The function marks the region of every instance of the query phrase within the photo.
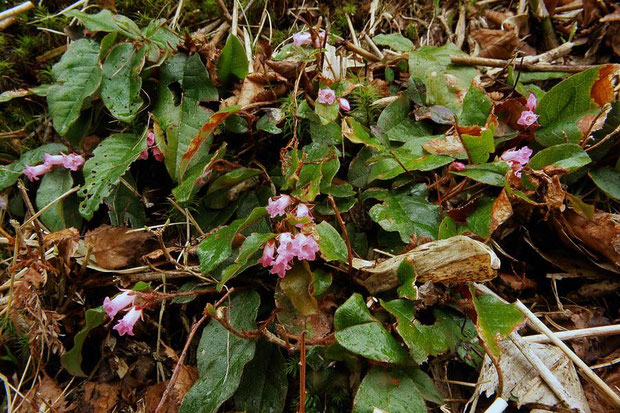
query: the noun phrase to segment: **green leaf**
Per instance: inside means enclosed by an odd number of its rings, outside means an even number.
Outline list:
[[[84,342],[89,332],[103,323],[106,316],[105,312],[102,306],[101,306],[87,310],[85,313],[85,326],[74,336],[74,344],[72,348],[61,356],[61,365],[72,375],[82,377],[86,377],[86,375],[81,368],[82,358],[82,350]]]
[[[331,273],[327,272],[320,268],[316,268],[313,273],[313,295],[316,297],[320,297],[327,292],[327,291],[332,284],[332,278],[333,278]]]
[[[267,215],[265,208],[261,207],[254,209],[247,218],[235,220],[229,225],[221,228],[211,234],[200,243],[197,250],[202,273],[208,273],[213,271],[216,267],[227,259],[232,255],[232,243],[236,234],[246,228],[255,223]]]
[[[343,120],[342,130],[347,139],[354,143],[358,143],[374,149],[385,150],[384,145],[377,139],[373,137],[368,129],[354,118],[352,117],[345,117]]]
[[[141,107],[143,102],[140,96],[142,81],[140,74],[144,65],[145,59],[146,48],[142,47],[136,51],[132,43],[121,43],[114,47],[110,52],[103,65],[103,79],[101,85],[101,94],[102,100],[114,117],[124,122],[132,122]]]
[[[410,300],[416,300],[418,297],[418,290],[415,284],[416,278],[417,276],[415,272],[415,269],[412,263],[404,259],[399,265],[397,272],[397,277],[401,285],[397,288],[397,292],[400,298],[406,298]]]
[[[102,70],[99,61],[99,43],[85,39],[81,39],[71,43],[59,62],[52,67],[52,75],[56,83],[49,87],[47,97],[48,107],[53,120],[54,127],[61,136],[65,135],[71,126],[79,117],[84,101],[98,90],[102,77]]]
[[[175,180],[180,181],[177,172],[180,168],[182,157],[187,151],[190,144],[211,117],[211,112],[200,105],[201,101],[212,101],[218,99],[218,92],[211,82],[207,71],[198,54],[189,57],[179,53],[167,60],[161,67],[157,97],[152,113],[165,134],[166,139],[165,146],[159,145],[165,156],[165,164],[171,177]],[[185,166],[185,170],[189,170],[193,165],[205,163],[210,149],[211,139],[199,148],[191,163]]]
[[[373,41],[378,45],[390,47],[394,50],[405,52],[412,50],[414,47],[413,43],[409,39],[398,33],[392,34],[381,34],[373,37]]]
[[[332,103],[331,105],[320,103],[319,104],[318,99],[315,103],[315,112],[318,116],[322,125],[327,125],[333,122],[338,118],[339,110],[339,104],[336,102]]]
[[[450,60],[451,56],[461,56],[465,54],[452,43],[440,47],[426,46],[409,53],[409,68],[411,76],[419,78],[425,83],[427,91],[426,98],[427,105],[439,105],[447,107],[456,113],[460,113],[462,98],[470,86],[476,74],[476,69],[472,67],[453,65]]]
[[[313,142],[324,145],[338,145],[342,143],[342,130],[339,124],[335,122],[331,122],[325,125],[318,122],[314,122],[310,121],[309,126],[310,135]]]
[[[265,243],[271,239],[275,238],[276,234],[268,233],[264,234],[254,233],[245,239],[239,250],[238,256],[235,258],[234,263],[223,270],[221,279],[218,285],[218,290],[221,290],[225,283],[246,269],[257,264],[257,259],[256,254]]]
[[[536,110],[539,115],[538,122],[541,126],[534,134],[537,141],[544,146],[551,146],[565,143],[565,142],[578,144],[587,131],[592,120],[588,121],[580,128],[579,123],[589,115],[596,116],[600,110],[598,105],[591,97],[593,87],[598,78],[602,67],[596,67],[572,76],[556,85],[543,96]]]
[[[459,124],[465,126],[472,126],[476,125],[480,126],[484,126],[486,123],[493,105],[491,100],[484,91],[472,84],[464,98],[463,103],[463,108],[459,120]]]
[[[370,217],[385,230],[390,232],[398,231],[403,242],[408,245],[411,236],[415,233],[419,236],[426,236],[436,240],[438,234],[439,220],[439,206],[431,204],[427,199],[428,191],[424,185],[419,185],[409,191],[390,194],[382,204],[374,205],[369,212]]]
[[[81,225],[81,216],[79,215],[77,199],[73,196],[68,197],[56,202],[52,207],[42,214],[40,218],[44,225],[53,232],[59,231],[66,228],[74,227],[79,228]],[[73,187],[73,180],[70,171],[64,168],[54,170],[44,175],[37,193],[35,203],[39,210],[48,205]]]
[[[57,143],[50,143],[38,147],[23,154],[20,159],[8,165],[0,166],[0,191],[15,184],[24,169],[26,165],[33,166],[43,162],[45,152],[54,155],[67,150],[65,145]]]
[[[528,166],[533,169],[540,170],[547,166],[551,165],[556,168],[562,168],[568,172],[572,172],[591,162],[591,160],[587,153],[577,144],[559,144],[554,146],[544,149],[533,156],[530,160]]]
[[[459,341],[465,339],[461,333],[461,326],[456,319],[447,313],[440,310],[434,310],[436,321],[433,325],[423,325],[414,318],[414,303],[410,301],[401,299],[386,302],[382,302],[382,306],[393,315],[395,316],[398,322],[397,329],[398,332],[409,349],[411,357],[418,363],[426,361],[429,355],[435,356],[455,349]]]
[[[235,79],[240,80],[244,79],[248,73],[248,63],[246,53],[243,45],[239,39],[234,34],[230,34],[222,51],[219,59],[217,63],[217,76],[221,84],[227,85],[235,80]]]
[[[83,170],[85,183],[78,193],[84,199],[80,204],[80,212],[83,217],[90,220],[102,201],[111,194],[114,188],[130,166],[146,148],[146,140],[132,134],[113,134],[101,142],[93,152],[94,156],[86,161]]]
[[[256,354],[253,360],[246,366],[238,389],[234,396],[235,409],[240,411],[256,413],[278,413],[284,410],[286,397],[288,389],[288,383],[286,371],[286,362],[278,347],[263,340],[259,340],[256,346]]]
[[[197,350],[197,361],[199,378],[185,396],[179,410],[180,413],[215,413],[224,402],[233,396],[239,386],[245,366],[254,358],[256,342],[238,337],[227,330],[218,322],[212,319],[204,329]],[[260,296],[254,291],[246,290],[238,292],[232,296],[227,316],[232,327],[241,331],[250,331],[256,328],[255,320],[260,302]]]
[[[488,159],[490,154],[495,151],[494,141],[493,137],[494,133],[492,129],[483,129],[481,132],[481,136],[474,136],[466,134],[462,134],[461,137],[463,144],[467,150],[472,162],[477,164],[486,162]]]
[[[137,24],[127,17],[122,15],[115,15],[107,9],[103,9],[95,14],[89,14],[74,9],[64,13],[66,16],[75,17],[83,24],[86,29],[92,32],[113,32],[117,31],[134,40],[140,37],[141,33]]]
[[[318,313],[318,306],[316,298],[310,292],[312,284],[313,276],[307,261],[300,261],[295,264],[286,274],[284,278],[278,280],[279,288],[289,300],[297,314],[306,317]]]
[[[439,228],[439,234],[438,239],[445,239],[450,238],[454,236],[459,235],[459,231],[458,231],[456,222],[451,217],[447,216],[441,221]]]
[[[397,100],[389,104],[381,113],[376,124],[388,141],[406,142],[412,138],[431,135],[431,129],[425,124],[421,122],[417,122],[409,116],[410,108],[410,104],[409,100],[405,95],[401,95]]]
[[[491,295],[484,295],[477,297],[475,292],[472,288],[473,303],[478,316],[476,324],[476,328],[480,336],[485,342],[493,355],[498,357],[500,353],[500,349],[498,345],[498,340],[506,338],[511,333],[524,323],[526,317],[513,305],[504,303],[497,298]]]
[[[388,369],[381,367],[373,367],[364,378],[356,394],[353,405],[352,413],[426,413],[427,409],[421,393],[412,377],[403,369]]]
[[[343,262],[347,262],[348,258],[348,255],[346,243],[336,229],[327,222],[325,220],[316,226],[317,232],[319,236],[318,246],[326,261],[332,261],[337,260]]]
[[[274,135],[281,134],[282,130],[274,122],[268,114],[261,116],[256,123],[257,130],[261,130]]]
[[[458,171],[449,171],[454,174],[461,176],[465,176],[482,183],[495,186],[504,186],[505,179],[505,175],[510,168],[506,162],[502,161],[498,161],[498,162],[475,165],[468,165],[464,171],[456,172]]]
[[[617,170],[610,167],[604,167],[596,170],[590,171],[590,176],[598,188],[602,190],[607,195],[616,201],[620,201],[620,171]]]
[[[406,351],[390,334],[379,321],[372,317],[361,295],[355,293],[343,304],[336,311],[334,317],[335,336],[339,344],[352,352],[376,361],[400,364],[406,364],[411,361]]]
[[[104,199],[104,201],[108,207],[108,214],[110,218],[110,224],[114,226],[126,226],[130,223],[132,228],[140,228],[144,227],[146,220],[146,214],[142,201],[137,195],[136,183],[130,174],[126,173],[123,178],[134,190],[130,190],[125,184],[119,184],[114,188],[109,196]]]
[[[474,211],[466,218],[467,225],[467,229],[481,237],[485,238],[490,236],[490,229],[492,221],[492,212],[495,199],[487,197],[483,197],[479,202]]]
[[[340,162],[338,158],[339,152],[335,147],[313,143],[304,147],[300,150],[296,149],[289,151],[288,158],[289,162],[285,170],[285,182],[282,186],[281,190],[286,190],[290,188],[296,188],[290,193],[294,196],[299,198],[303,202],[312,202],[319,193],[331,185],[334,177],[338,171],[340,166]]]

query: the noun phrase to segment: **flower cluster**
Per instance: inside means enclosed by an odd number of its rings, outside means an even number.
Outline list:
[[[529,97],[528,97],[526,105],[526,109],[522,112],[520,117],[517,122],[518,124],[523,126],[528,127],[534,124],[538,120],[539,115],[535,114],[534,111],[537,106],[537,100],[534,94],[530,93]]]
[[[164,159],[164,155],[162,151],[155,145],[155,136],[153,131],[149,131],[147,135],[147,149],[141,152],[138,159],[144,160],[148,159],[149,155],[149,151],[157,161],[162,162]]]
[[[325,88],[320,90],[318,96],[317,101],[322,104],[330,105],[334,103],[334,101],[338,101],[339,106],[341,110],[350,111],[350,105],[347,99],[338,97],[336,97],[335,91],[329,88]]]
[[[26,165],[23,174],[27,176],[30,181],[34,181],[39,180],[39,177],[51,171],[56,166],[61,166],[72,171],[76,171],[84,164],[85,160],[83,156],[75,153],[67,154],[51,155],[45,152],[44,157],[44,163],[34,166]]]
[[[292,268],[291,263],[293,259],[312,261],[316,258],[316,254],[319,250],[319,246],[312,235],[301,232],[294,234],[290,232],[283,232],[278,235],[275,240],[271,240],[264,246],[262,257],[257,261],[264,267],[271,267],[270,274],[277,274],[281,278],[285,277],[286,272]],[[271,218],[286,214],[290,211],[296,218],[309,218],[311,223],[313,219],[310,211],[312,207],[305,204],[298,204],[296,208],[292,208],[293,202],[292,198],[287,195],[280,195],[282,196],[269,198],[267,210]],[[299,223],[294,226],[301,229],[307,224]]]
[[[500,156],[500,159],[504,160],[510,165],[514,172],[515,176],[521,177],[521,171],[526,164],[528,163],[533,152],[529,147],[525,146],[518,150],[512,149],[505,152]]]
[[[111,299],[107,296],[104,300],[103,307],[109,318],[113,320],[117,313],[124,310],[128,310],[122,319],[113,327],[121,336],[126,334],[130,335],[134,335],[133,328],[137,321],[143,317],[143,309],[135,305],[136,293],[130,290],[126,290]]]
[[[300,32],[293,35],[293,44],[296,46],[311,45],[313,44],[312,40],[312,36],[310,32]],[[321,30],[318,34],[317,38],[315,40],[314,45],[315,49],[320,47],[325,43],[325,39],[326,35],[325,31]]]

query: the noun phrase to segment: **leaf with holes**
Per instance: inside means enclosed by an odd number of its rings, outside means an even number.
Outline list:
[[[103,78],[101,86],[101,96],[104,103],[114,117],[124,122],[132,122],[134,119],[143,102],[140,96],[142,81],[140,74],[145,61],[146,48],[140,47],[137,51],[132,43],[121,43],[114,47],[110,52],[103,65]]]
[[[54,128],[63,137],[79,117],[85,100],[94,94],[99,88],[102,78],[102,71],[99,59],[99,43],[84,38],[71,43],[59,62],[52,67],[52,73],[55,83],[48,88],[47,99],[49,111],[52,117]]]
[[[152,113],[159,126],[163,130],[166,142],[164,146],[165,164],[171,177],[175,180],[180,182],[178,174],[183,155],[188,151],[189,146],[210,118],[212,113],[202,106],[201,102],[218,100],[218,95],[217,91],[211,82],[207,71],[198,54],[189,56],[179,53],[167,60],[161,67],[157,96]],[[190,169],[193,165],[206,162],[211,144],[211,137],[209,133],[202,144],[193,155],[191,161],[185,165],[185,170]]]
[[[138,157],[142,151],[146,149],[146,139],[130,134],[114,134],[103,140],[93,152],[94,156],[86,161],[83,171],[85,183],[78,194],[85,199],[80,203],[79,209],[82,216],[88,220],[92,218],[94,213],[105,198],[109,196],[129,167]]]

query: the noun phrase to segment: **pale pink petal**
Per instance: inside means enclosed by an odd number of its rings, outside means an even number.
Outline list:
[[[272,219],[278,216],[286,214],[286,210],[292,203],[292,199],[287,195],[282,195],[278,197],[271,197],[268,201],[268,205],[266,209]]]
[[[146,149],[142,151],[137,159],[144,160],[148,159],[149,155],[148,149]]]
[[[68,155],[64,155],[63,162],[63,166],[67,169],[69,169],[73,171],[77,171],[84,163],[85,161],[83,156],[75,153],[73,153]]]
[[[162,151],[157,147],[151,147],[150,149],[153,156],[157,161],[162,162],[163,162],[164,158],[164,155]]]
[[[350,109],[350,105],[348,100],[344,98],[337,98],[340,109],[344,110],[345,111],[349,111]]]
[[[127,290],[117,295],[112,299],[105,297],[103,306],[105,311],[110,318],[114,318],[117,313],[122,310],[130,306],[133,306],[135,301],[136,296],[135,291]]]
[[[296,46],[308,45],[312,43],[312,38],[310,33],[308,32],[298,32],[300,33],[295,33],[293,36],[293,44]]]
[[[150,147],[154,145],[155,143],[155,136],[153,131],[149,131],[146,138],[148,147]]]
[[[320,90],[318,96],[318,100],[317,98],[318,103],[329,105],[333,104],[336,99],[335,91],[329,88],[325,88],[325,89]]]
[[[533,112],[528,110],[522,112],[520,117],[517,121],[518,124],[524,126],[528,127],[534,124],[537,120],[539,116]]]
[[[50,170],[52,166],[58,165],[62,165],[64,161],[64,156],[66,155],[51,155],[45,152],[44,157],[44,164],[50,168]]]
[[[313,219],[312,213],[311,215],[310,210],[312,207],[305,204],[299,204],[296,209],[296,217],[299,218],[306,218],[304,217],[310,218],[311,223]],[[296,227],[300,228],[304,226],[306,224],[300,223],[295,225],[297,226]]]
[[[277,249],[278,256],[284,258],[282,259],[290,260],[297,255],[298,252],[296,248],[296,244],[293,242],[295,237],[289,232],[279,234],[277,238],[279,242],[279,245]]]
[[[457,171],[463,171],[466,169],[466,165],[460,162],[456,161],[450,164],[450,169]]]
[[[51,170],[50,166],[43,164],[34,166],[30,166],[26,165],[24,170],[22,171],[24,175],[26,175],[30,181],[34,181],[39,180],[39,176],[43,175]]]
[[[536,96],[532,93],[530,93],[529,97],[528,97],[526,105],[526,109],[529,111],[533,111],[536,109],[537,105],[537,100]]]
[[[318,33],[318,37],[315,41],[315,48],[318,48],[323,47],[324,43],[325,45],[326,32],[322,30]]]
[[[505,161],[510,165],[514,172],[517,177],[521,177],[521,171],[525,165],[529,162],[530,158],[533,153],[532,149],[526,146],[525,146],[518,150],[509,150],[503,153],[499,158]]]
[[[112,328],[115,330],[122,336],[126,334],[133,336],[133,328],[137,321],[142,318],[142,314],[143,310],[136,307],[132,307],[118,323]]]
[[[277,274],[280,278],[284,278],[287,271],[291,269],[290,262],[292,259],[292,257],[282,256],[284,255],[279,255],[273,263],[273,265],[270,271],[271,274]]]
[[[318,245],[316,241],[312,236],[308,236],[302,233],[300,233],[295,236],[295,238],[293,242],[297,257],[300,260],[314,260],[319,249]]]
[[[258,261],[263,267],[267,267],[272,265],[274,262],[275,246],[275,242],[271,239],[264,247],[262,256]]]

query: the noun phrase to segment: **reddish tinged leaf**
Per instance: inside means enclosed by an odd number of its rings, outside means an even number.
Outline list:
[[[614,64],[608,64],[601,67],[598,78],[593,85],[589,96],[600,106],[602,106],[615,100],[613,80],[615,76],[620,75],[620,65]]]
[[[235,107],[231,107],[223,111],[218,112],[212,115],[206,123],[201,128],[189,144],[186,152],[182,157],[179,167],[178,176],[180,182],[191,161],[201,147],[220,124],[229,116],[237,112],[239,108]]]

